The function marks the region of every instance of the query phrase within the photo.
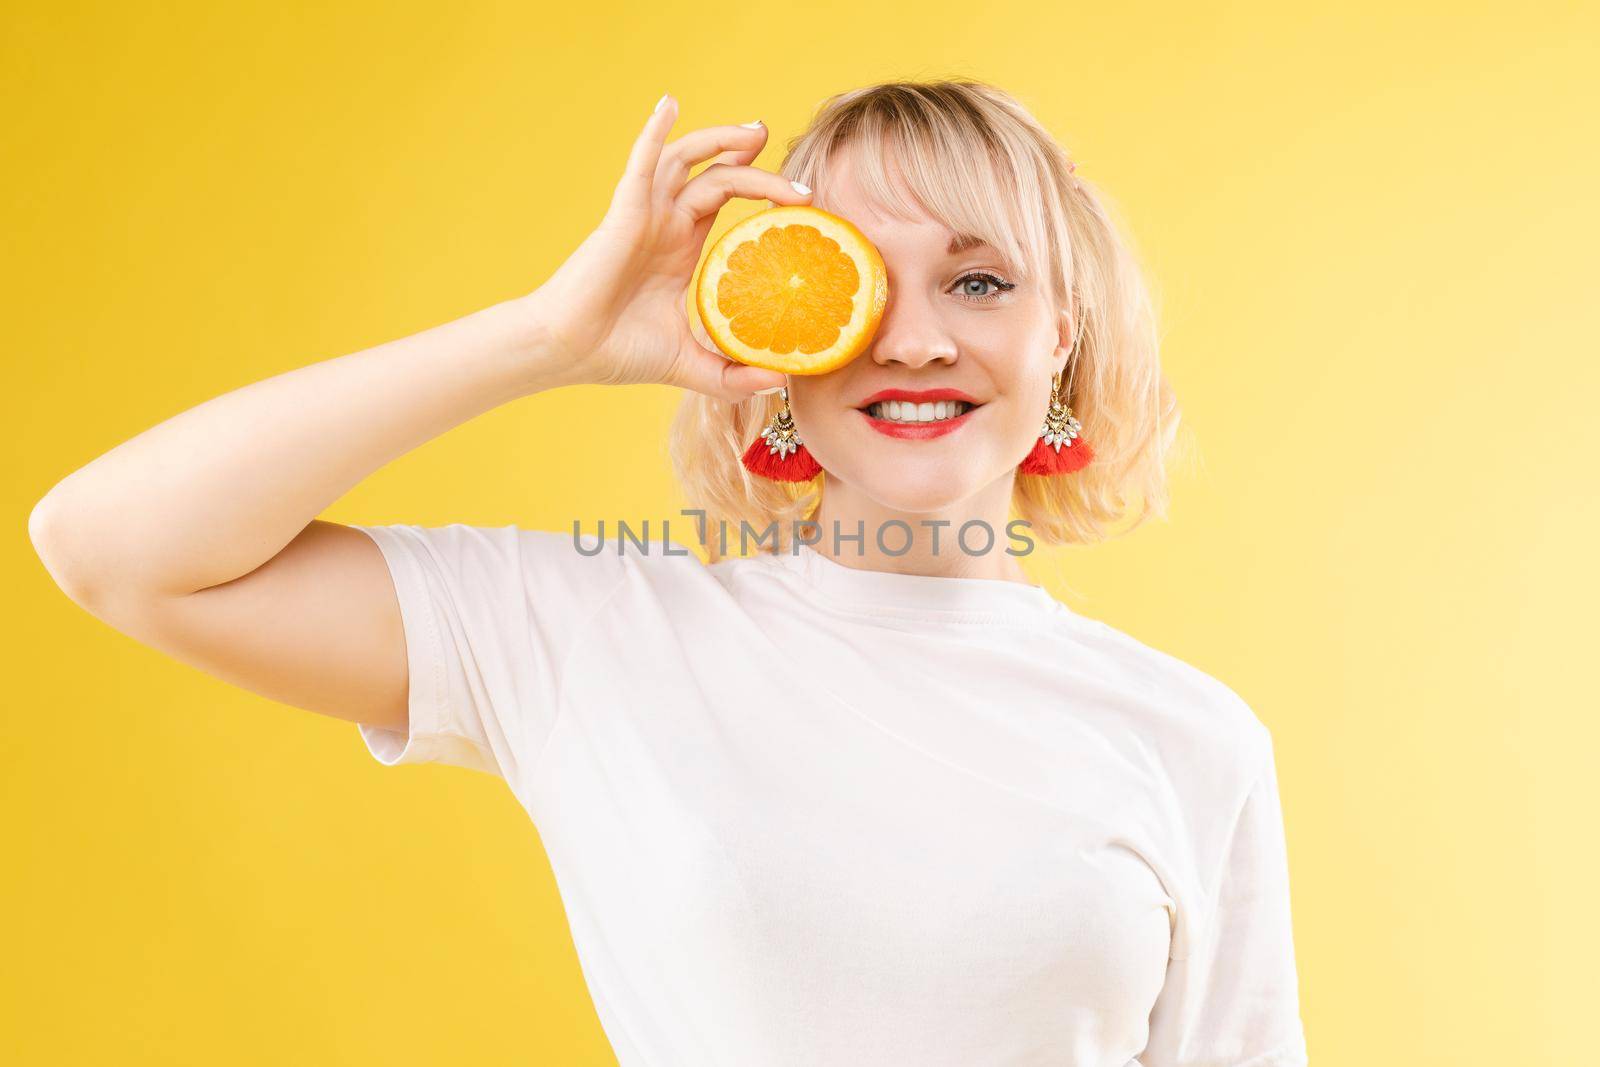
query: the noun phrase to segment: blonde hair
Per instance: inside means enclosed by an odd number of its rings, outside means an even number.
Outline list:
[[[1007,93],[981,81],[963,78],[923,82],[892,81],[840,93],[825,100],[807,129],[791,140],[779,173],[824,193],[830,159],[845,145],[860,143],[870,150],[851,153],[858,181],[875,209],[904,218],[916,213],[890,181],[883,159],[889,157],[924,211],[956,233],[978,235],[998,251],[1011,271],[1025,280],[1045,279],[1056,309],[1071,309],[1076,337],[1061,383],[1095,458],[1080,472],[1046,477],[1017,472],[1011,506],[1046,544],[1090,543],[1111,537],[1111,526],[1131,518],[1124,534],[1153,516],[1167,517],[1166,461],[1178,431],[1179,405],[1160,368],[1156,307],[1130,242],[1120,231],[1103,196],[1075,172],[1065,152],[1027,109]],[[741,463],[742,454],[782,403],[777,393],[732,404],[690,390],[673,420],[669,446],[673,467],[691,507],[705,510],[702,540],[713,562],[721,556],[710,526],[749,524],[752,538],[776,522],[780,545],[788,546],[790,531],[820,503],[824,474],[808,483],[775,482],[750,473]]]

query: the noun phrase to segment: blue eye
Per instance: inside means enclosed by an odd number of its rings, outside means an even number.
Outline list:
[[[1014,289],[1016,285],[987,272],[971,272],[958,280],[957,285],[961,286],[971,281],[985,282],[994,286],[996,291],[985,293],[974,293],[963,290],[961,294],[965,299],[981,302],[993,301],[1000,298],[1001,293]]]

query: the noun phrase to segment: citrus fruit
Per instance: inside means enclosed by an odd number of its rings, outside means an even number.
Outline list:
[[[846,364],[864,351],[878,328],[888,297],[887,273],[880,253],[857,227],[837,215],[806,205],[785,205],[759,212],[735,224],[714,244],[703,265],[696,290],[696,304],[705,331],[723,353],[741,363],[797,375],[823,374]]]

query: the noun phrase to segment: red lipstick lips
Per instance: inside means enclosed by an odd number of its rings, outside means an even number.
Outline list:
[[[908,401],[916,403],[953,400],[962,401],[975,406],[979,403],[968,394],[959,390],[947,388],[920,390],[910,390],[895,388],[889,388],[873,393],[858,404],[857,409],[864,408],[881,401],[894,400]]]
[[[916,390],[889,388],[873,393],[862,401],[858,408],[873,429],[887,436],[903,439],[922,440],[946,435],[960,428],[981,405],[968,394],[957,389],[943,388]],[[928,403],[940,401],[960,401],[969,405],[967,410],[957,417],[929,422],[907,423],[874,417],[869,409],[877,403],[890,400],[914,403]]]

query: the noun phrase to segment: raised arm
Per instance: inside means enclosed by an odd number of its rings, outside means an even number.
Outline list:
[[[377,547],[361,532],[316,520],[317,515],[373,470],[464,421],[513,399],[565,384],[657,382],[697,389],[733,401],[783,381],[781,375],[733,363],[700,343],[687,324],[684,293],[716,211],[734,195],[803,201],[779,176],[747,165],[765,142],[765,129],[706,127],[664,144],[677,110],[670,97],[637,136],[603,222],[538,290],[405,338],[296,369],[218,396],[146,430],[65,477],[33,508],[29,533],[45,567],[69,597],[108,624],[217,676],[286,703],[356,721],[404,727],[407,685],[404,641],[393,587]],[[717,164],[685,182],[691,166],[720,153]]]
[[[146,430],[62,479],[34,508],[29,533],[46,568],[70,598],[113,627],[219,677],[300,707],[387,725],[402,725],[407,685],[403,638],[388,572],[374,544],[362,533],[313,518],[368,474],[447,429],[519,396],[576,380],[577,367],[555,358],[538,319],[522,301],[510,301],[394,342],[293,370],[218,396]]]
[[[115,599],[182,596],[239,578],[273,559],[325,509],[371,472],[452,427],[519,396],[574,380],[575,369],[555,359],[525,298],[493,306],[409,337],[295,369],[215,397],[144,431],[63,478],[34,508],[29,530],[46,566],[64,590],[92,610]]]

